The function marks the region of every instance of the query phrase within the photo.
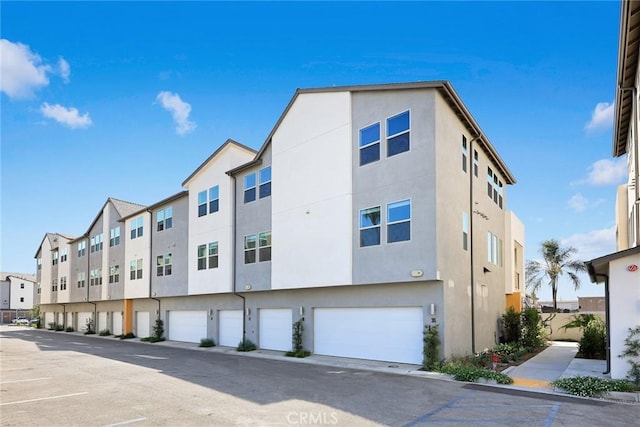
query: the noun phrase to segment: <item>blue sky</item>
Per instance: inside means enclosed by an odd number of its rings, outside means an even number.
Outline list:
[[[540,242],[551,237],[577,248],[584,261],[614,251],[614,207],[616,186],[624,181],[625,159],[611,159],[620,2],[322,2],[185,2],[1,2],[2,69],[1,74],[1,271],[34,272],[34,254],[45,232],[83,234],[108,196],[149,205],[181,190],[181,184],[227,137],[259,149],[297,88],[435,80],[449,80],[519,182],[507,189],[507,206],[526,224],[526,259],[536,258]],[[579,296],[603,295],[602,286],[591,285],[585,276]],[[567,283],[561,283],[560,299],[575,299],[576,294]],[[539,297],[551,298],[545,287]]]

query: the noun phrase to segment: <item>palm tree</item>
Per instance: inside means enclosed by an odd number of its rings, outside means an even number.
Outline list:
[[[578,251],[572,247],[562,248],[556,239],[551,239],[541,243],[541,253],[543,257],[543,261],[531,260],[527,261],[526,270],[526,287],[537,293],[544,281],[548,280],[548,283],[552,290],[553,308],[557,311],[557,301],[558,283],[560,276],[566,273],[573,284],[575,290],[579,289],[581,282],[577,273],[586,272],[587,268],[583,261],[572,259],[572,255]]]

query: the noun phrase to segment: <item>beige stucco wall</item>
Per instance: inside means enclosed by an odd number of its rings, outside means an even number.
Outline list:
[[[582,335],[582,330],[578,328],[566,329],[560,329],[566,324],[573,320],[573,317],[577,314],[583,314],[582,312],[580,313],[543,313],[541,317],[545,320],[552,316],[554,316],[549,322],[549,326],[546,331],[550,333],[549,338],[551,340],[572,340],[579,341]],[[594,314],[600,317],[604,322],[605,318],[605,312],[595,312]]]

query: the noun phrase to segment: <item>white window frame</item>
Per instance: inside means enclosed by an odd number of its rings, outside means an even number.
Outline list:
[[[381,205],[376,206],[372,206],[367,208],[360,209],[358,218],[359,224],[359,247],[363,248],[367,247],[371,247],[380,246],[382,242],[382,212]],[[378,228],[379,230],[378,234],[379,240],[377,244],[367,245],[362,245],[362,231],[371,229]],[[362,220],[363,216],[367,211],[371,211],[377,209],[379,214],[378,224],[374,224],[369,226],[363,226],[363,222]]]
[[[404,111],[389,117],[385,121],[387,134],[386,138],[387,158],[391,157],[407,152],[411,151],[411,115],[410,108]],[[409,133],[409,146],[407,150],[403,151],[393,154],[389,155],[389,142],[393,139],[405,134],[405,133]],[[398,117],[405,114],[408,114],[409,121],[408,128],[405,130],[392,134],[389,133],[389,121]]]
[[[359,166],[363,166],[380,161],[381,156],[380,151],[382,129],[380,120],[363,127],[359,129],[358,140],[358,158]],[[364,163],[362,163],[362,151],[373,146],[378,145],[378,159],[374,160]],[[362,145],[362,138],[363,132],[376,126],[377,126],[378,130],[378,137],[377,139]]]
[[[406,242],[411,241],[411,236],[412,210],[412,199],[410,198],[405,199],[387,203],[386,206],[387,223],[386,224],[387,240],[387,244],[392,244]],[[400,224],[409,223],[409,239],[390,241],[389,226]],[[409,207],[409,216],[408,218],[395,221],[390,221],[390,205],[398,205],[402,203],[406,203]]]

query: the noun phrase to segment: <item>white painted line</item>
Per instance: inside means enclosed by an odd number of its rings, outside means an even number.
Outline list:
[[[52,378],[50,377],[45,377],[41,378],[27,379],[21,380],[5,381],[1,381],[0,384],[18,383],[23,382],[35,381],[48,380]]]
[[[17,404],[27,403],[39,401],[55,399],[83,395],[88,394],[88,392],[83,392],[79,393],[69,394],[65,395],[53,396],[42,398],[33,399],[20,401],[1,403],[0,402],[0,406],[3,406]]]
[[[119,423],[111,424],[103,426],[104,427],[112,427],[124,425],[147,420],[146,416],[141,418],[139,418],[121,422]]]
[[[143,358],[145,358],[157,360],[166,360],[169,358],[165,357],[161,357],[145,355],[140,355],[136,354],[135,356]]]
[[[81,346],[85,346],[89,344],[77,342],[70,342],[73,344]]]

